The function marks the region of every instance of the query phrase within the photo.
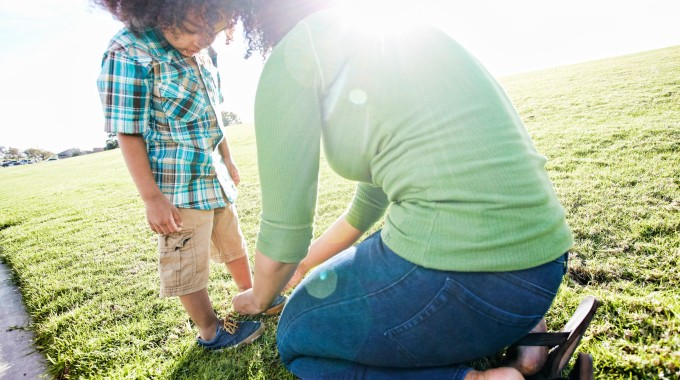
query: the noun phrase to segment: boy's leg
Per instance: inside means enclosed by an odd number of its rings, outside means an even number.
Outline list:
[[[252,288],[252,277],[247,248],[238,220],[236,207],[231,204],[229,206],[215,210],[212,235],[211,254],[214,261],[226,263],[225,264],[239,290],[244,291]],[[285,296],[279,295],[275,299],[270,306],[264,313],[266,315],[271,315],[280,313],[287,299]]]
[[[178,296],[183,306],[197,327],[202,338],[208,340],[215,335],[218,319],[214,312],[207,290],[209,274],[209,261],[210,239],[213,221],[213,211],[198,210],[178,208],[183,225],[182,232],[166,235],[159,235],[159,242],[160,258],[159,265],[161,277],[161,296]]]
[[[183,227],[179,233],[159,236],[160,253],[161,291],[161,296],[178,296],[185,309],[198,328],[200,335],[197,343],[208,350],[223,349],[249,343],[261,335],[265,327],[261,322],[253,321],[235,321],[231,320],[219,321],[213,310],[211,302],[207,292],[207,287],[209,276],[210,248],[214,214],[213,210],[201,210],[179,209]]]
[[[227,207],[214,210],[214,217],[211,241],[211,255],[214,260],[225,264],[239,290],[244,291],[252,288],[252,277],[247,247],[239,223],[236,208],[233,204],[229,204]]]
[[[248,257],[244,256],[235,260],[225,263],[226,268],[230,273],[240,292],[252,288],[252,277],[250,269],[250,265]]]
[[[198,344],[208,350],[222,349],[250,343],[261,335],[264,330],[264,323],[256,321],[238,321],[228,318],[223,321],[218,320],[213,310],[207,291],[204,289],[200,291],[180,297],[181,302],[194,322],[197,326],[199,330]]]
[[[202,339],[207,341],[213,339],[215,335],[218,322],[218,319],[214,312],[207,290],[204,289],[187,295],[179,296],[180,301],[199,331],[199,334]]]

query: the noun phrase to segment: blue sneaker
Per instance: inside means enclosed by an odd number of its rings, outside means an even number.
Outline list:
[[[264,315],[271,315],[278,314],[281,312],[287,301],[287,297],[282,295],[277,295],[277,296],[267,310],[262,313]]]
[[[218,350],[237,347],[243,344],[249,344],[260,336],[263,332],[265,327],[263,323],[258,321],[246,321],[236,322],[229,317],[217,324],[216,335],[212,340],[206,341],[198,337],[197,344],[208,350]]]

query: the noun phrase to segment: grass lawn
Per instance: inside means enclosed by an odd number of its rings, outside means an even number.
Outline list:
[[[680,46],[645,53],[502,78],[540,152],[549,158],[548,169],[566,211],[576,239],[570,260],[569,274],[547,318],[550,328],[559,330],[584,295],[596,295],[603,303],[580,349],[593,354],[598,378],[613,379],[680,378],[680,128]],[[159,299],[155,235],[146,226],[143,207],[118,150],[64,160],[0,169],[0,258],[14,273],[33,323],[39,349],[50,359],[50,373],[56,378],[293,379],[280,364],[275,346],[276,318],[266,317],[267,333],[254,344],[232,351],[209,354],[194,345],[195,331],[177,299]],[[259,193],[252,125],[231,127],[227,135],[242,176],[238,203],[242,226],[252,251],[258,227]],[[318,235],[342,212],[352,196],[353,186],[322,165],[318,213],[315,230]],[[220,314],[227,312],[236,289],[224,267],[213,265],[209,291]]]

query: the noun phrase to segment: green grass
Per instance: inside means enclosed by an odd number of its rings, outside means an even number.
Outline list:
[[[500,80],[517,106],[540,152],[549,158],[548,169],[565,208],[576,239],[568,275],[547,318],[551,329],[559,329],[585,294],[596,295],[603,303],[580,349],[594,355],[597,378],[618,379],[679,378],[680,367],[680,181],[680,46],[633,55],[509,77]],[[59,161],[0,169],[0,258],[12,269],[32,319],[38,347],[51,360],[50,373],[56,378],[293,379],[280,364],[275,347],[275,318],[266,318],[267,334],[253,345],[221,353],[206,353],[194,345],[195,332],[177,300],[158,298],[156,239],[146,226],[144,211],[118,150]],[[243,177],[238,204],[242,225],[251,250],[258,229],[259,195],[252,125],[229,128],[230,146]],[[323,164],[316,234],[328,226],[350,201],[353,185],[337,177]],[[219,313],[225,314],[236,289],[224,267],[213,265],[209,290]]]

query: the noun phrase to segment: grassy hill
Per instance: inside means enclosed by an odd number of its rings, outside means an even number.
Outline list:
[[[580,348],[594,355],[597,378],[618,379],[680,378],[680,157],[680,46],[504,78],[500,80],[516,105],[540,152],[549,158],[548,168],[577,239],[571,255],[569,274],[547,318],[550,328],[559,330],[584,295],[593,294],[604,302]],[[220,353],[206,353],[194,345],[195,332],[177,300],[158,298],[156,239],[146,226],[144,211],[118,150],[58,161],[0,169],[0,259],[12,269],[32,318],[38,347],[51,361],[51,374],[58,378],[166,378],[293,379],[279,364],[275,343],[275,318],[266,318],[267,334],[251,346]],[[230,127],[228,137],[242,176],[238,205],[244,233],[252,250],[258,227],[259,193],[252,125]],[[323,231],[349,202],[354,187],[323,165],[316,233]],[[236,289],[224,268],[213,266],[210,291],[218,311],[224,314]]]

